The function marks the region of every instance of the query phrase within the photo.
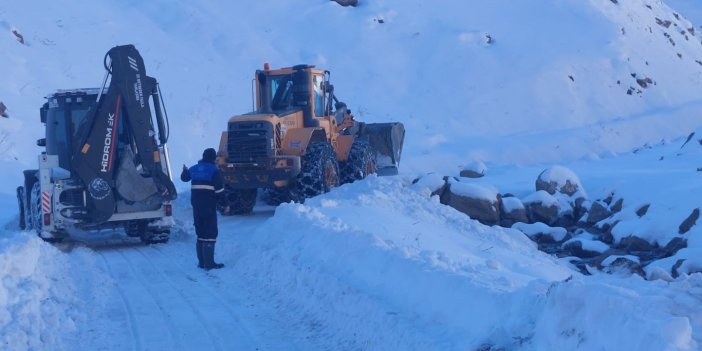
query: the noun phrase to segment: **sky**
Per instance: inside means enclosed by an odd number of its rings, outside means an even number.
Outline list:
[[[10,116],[0,119],[0,192],[2,235],[0,239],[0,341],[11,350],[167,349],[318,350],[328,349],[399,350],[697,350],[702,342],[700,226],[681,236],[677,226],[699,205],[702,123],[702,7],[693,0],[611,0],[445,1],[439,5],[417,0],[363,0],[358,8],[343,8],[330,1],[189,2],[83,1],[0,3],[0,94]],[[180,193],[175,205],[176,224],[168,244],[143,246],[118,232],[86,233],[54,246],[16,228],[15,190],[25,168],[35,167],[42,130],[37,113],[44,96],[59,88],[96,87],[103,78],[102,58],[109,47],[133,43],[144,58],[148,74],[158,78],[171,122],[170,150],[173,170],[196,161],[205,147],[213,147],[229,117],[251,111],[251,78],[266,61],[276,68],[307,62],[330,70],[336,92],[359,120],[370,122],[402,121],[408,131],[398,177],[370,177],[299,204],[284,204],[276,208],[259,203],[250,216],[221,217],[217,256],[226,269],[205,273],[196,268],[188,184],[177,182]],[[625,272],[581,274],[568,257],[561,258],[539,251],[524,229],[483,225],[432,197],[431,179],[458,175],[462,168],[481,166],[484,178],[458,181],[525,200],[536,193],[534,182],[542,171],[556,165],[576,174],[590,203],[612,195],[625,200],[622,211],[608,221],[618,221],[616,236],[633,235],[661,246],[680,235],[689,247],[643,268],[645,277]],[[585,234],[573,239],[595,246],[600,242]],[[681,260],[680,277],[672,278],[671,269]],[[651,207],[644,217],[634,213],[646,203]],[[26,42],[20,45],[11,31],[21,32]]]

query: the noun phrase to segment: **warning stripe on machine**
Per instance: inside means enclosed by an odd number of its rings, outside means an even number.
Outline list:
[[[42,209],[43,213],[50,213],[51,211],[51,205],[50,196],[49,192],[42,192]]]

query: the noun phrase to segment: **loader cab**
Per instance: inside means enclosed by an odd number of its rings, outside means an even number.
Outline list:
[[[264,65],[264,69],[256,72],[256,100],[255,113],[272,113],[280,117],[289,115],[296,112],[302,112],[305,126],[310,127],[318,126],[319,124],[316,118],[322,118],[327,115],[325,107],[325,88],[328,84],[328,80],[324,70],[315,69],[313,65],[298,65],[291,67],[273,70]]]
[[[47,101],[41,109],[41,121],[46,124],[46,131],[44,143],[47,155],[57,155],[59,160],[59,166],[67,170],[71,170],[72,156],[78,152],[78,148],[81,144],[81,133],[88,128],[88,112],[94,110],[99,89],[79,89],[73,90],[59,91],[47,97]]]

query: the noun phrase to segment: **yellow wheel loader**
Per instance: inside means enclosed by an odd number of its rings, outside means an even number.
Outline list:
[[[339,101],[330,82],[330,72],[311,65],[299,65],[278,69],[270,69],[267,63],[264,68],[256,71],[253,86],[254,103],[253,112],[233,117],[228,120],[227,130],[221,134],[217,162],[225,181],[225,190],[230,203],[231,214],[245,214],[251,212],[256,202],[258,190],[263,189],[263,197],[271,205],[292,201],[302,202],[307,198],[327,192],[338,185],[365,178],[368,174],[397,175],[404,137],[404,125],[398,122],[369,124],[356,121],[345,103]]]

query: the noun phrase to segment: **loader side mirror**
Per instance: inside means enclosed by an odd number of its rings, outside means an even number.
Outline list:
[[[37,140],[37,146],[44,147],[46,146],[46,138],[42,138]]]
[[[334,91],[334,87],[329,81],[325,81],[324,84],[324,88],[327,93],[330,93]]]

